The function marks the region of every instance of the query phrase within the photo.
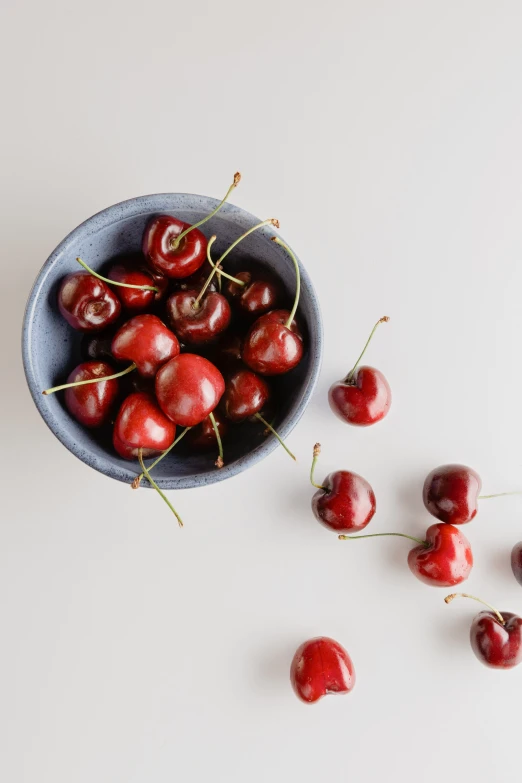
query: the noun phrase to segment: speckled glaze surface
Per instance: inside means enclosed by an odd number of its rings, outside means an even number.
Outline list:
[[[26,377],[34,401],[43,418],[56,437],[82,461],[111,478],[130,484],[138,471],[135,464],[122,459],[106,444],[72,418],[64,406],[62,394],[43,396],[42,390],[62,381],[79,361],[79,344],[81,336],[67,324],[58,311],[57,290],[64,275],[79,270],[75,258],[79,255],[97,271],[111,259],[140,250],[143,231],[151,216],[161,213],[170,213],[190,223],[196,222],[217,206],[217,199],[191,194],[158,194],[134,198],[109,207],[90,218],[75,229],[61,242],[42,267],[28,299],[23,325],[22,348]],[[306,351],[300,366],[282,378],[281,403],[274,424],[284,439],[300,419],[313,392],[320,369],[323,342],[320,308],[310,279],[300,261],[301,278],[301,296],[297,317],[305,327]],[[274,437],[260,438],[250,425],[246,425],[228,451],[225,468],[217,470],[209,454],[178,454],[175,449],[156,469],[155,478],[161,488],[168,489],[197,487],[229,478],[250,467],[273,451],[278,445]],[[274,229],[265,226],[242,242],[242,258],[248,257],[275,271],[289,292],[293,291],[295,275],[292,263],[282,248],[270,241]],[[218,214],[202,227],[206,236],[217,235],[216,251],[221,252],[244,231],[259,222],[258,218],[231,204],[226,204]],[[231,259],[230,270],[234,271],[235,264]]]

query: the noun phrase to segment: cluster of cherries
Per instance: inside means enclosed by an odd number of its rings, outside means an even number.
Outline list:
[[[231,251],[252,232],[266,225],[280,226],[276,219],[268,219],[252,227],[230,245],[214,263],[210,252],[216,237],[206,238],[199,228],[217,213],[241,179],[237,173],[226,195],[212,213],[193,226],[171,215],[157,215],[147,225],[142,240],[142,254],[138,259],[120,260],[109,267],[106,278],[93,271],[82,259],[76,259],[85,269],[68,275],[62,282],[57,296],[60,313],[73,328],[85,334],[86,360],[73,369],[65,383],[42,392],[48,394],[63,390],[66,409],[84,426],[93,429],[112,424],[112,443],[119,456],[140,462],[141,472],[132,484],[136,489],[144,475],[169,506],[181,524],[181,519],[149,473],[190,430],[187,440],[195,448],[215,448],[219,454],[215,464],[221,468],[224,463],[222,440],[231,425],[253,419],[262,423],[264,431],[271,431],[295,460],[265,417],[272,390],[266,377],[286,374],[298,365],[304,354],[304,340],[295,318],[300,292],[299,266],[291,249],[277,236],[271,238],[285,249],[295,265],[296,289],[292,310],[280,309],[283,291],[277,279],[249,268],[233,276],[224,271],[223,263]],[[147,467],[143,459],[155,457],[153,464]],[[126,368],[118,370],[116,363],[127,362]],[[176,427],[184,428],[177,437]]]
[[[320,451],[320,443],[314,446],[310,480],[316,490],[311,502],[313,513],[321,524],[337,533],[340,541],[385,536],[399,536],[416,542],[407,557],[408,567],[416,577],[427,585],[450,588],[460,584],[468,578],[473,566],[473,557],[470,543],[459,527],[473,520],[477,513],[480,500],[519,492],[481,495],[481,478],[472,468],[457,464],[443,465],[430,472],[424,483],[423,498],[425,507],[439,522],[429,526],[423,539],[398,532],[352,535],[365,529],[376,512],[376,499],[372,487],[363,477],[351,471],[339,470],[329,474],[320,485],[314,482],[314,470]],[[298,696],[305,702],[315,702],[327,693],[348,693],[355,684],[354,666],[346,650],[334,639],[319,637],[306,642],[296,651],[291,668],[291,681]],[[347,423],[366,426],[382,419],[389,410],[391,399],[390,387],[382,373],[371,367],[357,367],[378,325],[389,319],[383,318],[376,324],[356,365],[344,380],[334,384],[329,393],[330,404],[335,413]],[[483,604],[487,610],[479,613],[472,622],[470,636],[472,650],[482,663],[492,668],[509,669],[522,662],[522,618],[510,612],[501,612],[480,599],[466,593],[452,593],[444,599],[447,604],[459,596],[473,599]],[[515,578],[522,586],[522,542],[518,542],[512,550],[511,564]]]

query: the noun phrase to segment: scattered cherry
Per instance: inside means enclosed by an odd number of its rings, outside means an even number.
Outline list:
[[[177,337],[172,333],[158,317],[152,314],[141,314],[130,319],[118,330],[112,341],[112,354],[116,360],[128,360],[134,362],[139,373],[145,377],[154,377],[161,366],[179,354],[180,348]]]
[[[121,311],[121,304],[117,297],[103,281],[85,272],[76,272],[66,276],[60,287],[58,295],[58,303],[60,312],[67,322],[75,329],[81,331],[99,331],[105,329],[117,319]]]
[[[225,384],[222,374],[212,363],[203,357],[195,354],[184,353],[170,360],[157,372],[155,386],[157,399],[162,410],[172,421],[181,426],[190,427],[201,423],[216,407],[224,392]]]
[[[458,597],[470,598],[486,606],[489,611],[481,611],[473,620],[470,630],[470,640],[473,651],[480,662],[491,668],[502,669],[511,669],[522,662],[522,618],[510,612],[500,612],[492,606],[481,599],[466,593],[449,594],[444,600],[449,603]]]
[[[290,675],[292,685],[297,696],[306,703],[312,703],[329,694],[342,694],[350,692],[355,684],[355,671],[351,658],[343,647],[336,641],[327,637],[318,637],[307,641],[298,648],[292,661]]]
[[[113,379],[91,384],[76,385],[66,389],[64,398],[66,407],[74,418],[88,428],[98,428],[108,420],[113,406],[118,395],[119,388],[118,379]],[[88,361],[80,364],[71,372],[67,379],[67,384],[75,384],[79,381],[84,381],[88,379],[98,379],[115,374],[110,364],[100,361]]]
[[[388,413],[391,403],[391,389],[384,375],[378,370],[372,367],[359,365],[379,324],[389,321],[387,316],[380,319],[375,325],[360,355],[352,369],[344,379],[336,382],[329,389],[329,403],[332,410],[341,420],[356,426],[369,426],[383,419]]]
[[[513,547],[511,554],[511,565],[514,576],[518,583],[522,586],[522,540]]]
[[[312,510],[317,520],[326,527],[338,533],[348,533],[360,531],[366,527],[374,516],[376,509],[376,500],[372,487],[363,477],[350,471],[339,470],[329,474],[321,484],[315,484],[314,479],[314,472],[317,459],[320,453],[320,443],[314,445],[312,466],[310,473],[310,481],[317,490],[312,499]]]

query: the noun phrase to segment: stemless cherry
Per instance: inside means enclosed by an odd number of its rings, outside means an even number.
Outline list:
[[[351,658],[343,647],[336,640],[326,637],[318,637],[307,641],[298,648],[292,661],[290,673],[290,679],[296,695],[303,701],[307,703],[312,703],[329,694],[342,694],[350,692],[355,684],[355,671]]]
[[[172,333],[158,317],[152,314],[142,314],[132,318],[119,329],[112,341],[112,352],[115,359],[120,360],[129,360],[135,363],[138,371],[142,376],[151,378],[155,376],[159,368],[168,361],[179,354],[180,348],[177,337]]]
[[[103,281],[85,272],[76,272],[66,276],[60,287],[58,295],[58,303],[60,312],[65,319],[74,329],[85,332],[103,330],[117,319],[121,311],[121,304],[117,297]]]
[[[203,219],[192,225],[170,215],[160,215],[152,219],[147,226],[143,238],[142,249],[149,265],[154,269],[171,278],[185,278],[197,271],[204,263],[206,254],[207,240],[199,228],[219,211],[235,187],[239,184],[241,174],[235,173],[233,182],[224,198],[212,212]]]
[[[359,365],[379,324],[389,321],[389,317],[383,317],[375,325],[361,353],[354,366],[344,379],[336,382],[329,389],[329,402],[331,409],[341,420],[356,426],[369,426],[383,419],[388,413],[391,403],[391,389],[384,375],[378,370],[372,367]]]
[[[513,547],[511,554],[511,565],[514,577],[519,584],[522,585],[522,540]]]
[[[118,395],[119,388],[118,379],[103,380],[97,383],[77,385],[66,389],[64,397],[66,407],[74,418],[88,428],[98,428],[108,420],[114,403]],[[81,362],[68,376],[67,383],[74,383],[95,378],[97,379],[113,375],[114,371],[110,364],[100,361]]]
[[[195,354],[184,353],[172,359],[161,367],[156,376],[155,386],[157,399],[162,410],[172,421],[181,426],[191,427],[200,423],[215,409],[223,394],[225,387],[224,378],[218,369],[209,361],[203,357]]]
[[[139,392],[130,395],[124,401],[121,406],[115,422],[113,433],[113,441],[114,447],[120,456],[126,459],[136,459],[141,448],[143,457],[157,456],[167,449],[174,441],[176,428],[172,421],[162,412],[153,396],[143,392]]]

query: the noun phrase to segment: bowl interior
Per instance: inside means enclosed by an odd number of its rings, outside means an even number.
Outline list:
[[[113,206],[94,216],[74,230],[56,249],[41,270],[29,299],[24,323],[23,350],[26,375],[36,405],[51,430],[75,455],[94,468],[114,478],[129,483],[139,470],[137,464],[122,459],[113,451],[109,432],[89,431],[70,416],[63,403],[63,393],[43,397],[42,390],[65,381],[70,371],[83,359],[80,350],[82,335],[71,328],[60,315],[57,304],[57,292],[64,275],[79,270],[75,257],[80,256],[94,269],[102,271],[108,260],[140,252],[142,235],[147,222],[155,214],[170,213],[192,224],[209,213],[218,203],[215,199],[185,194],[161,194],[137,198]],[[265,435],[261,423],[247,422],[232,429],[224,444],[226,466],[218,471],[214,466],[215,454],[211,452],[194,453],[180,444],[155,468],[155,478],[162,488],[190,487],[222,480],[241,471],[272,451],[278,445],[274,437]],[[321,350],[321,325],[317,299],[307,274],[300,264],[302,278],[300,303],[297,317],[304,331],[306,349],[302,362],[290,373],[270,380],[276,403],[270,420],[284,438],[300,418],[313,389],[319,371]],[[292,262],[282,248],[270,240],[274,230],[265,226],[251,235],[227,258],[226,269],[232,273],[256,264],[266,268],[278,277],[285,288],[286,306],[291,304],[295,287],[295,274]],[[207,237],[216,234],[214,258],[242,233],[260,221],[245,211],[228,204],[218,214],[201,228]]]

